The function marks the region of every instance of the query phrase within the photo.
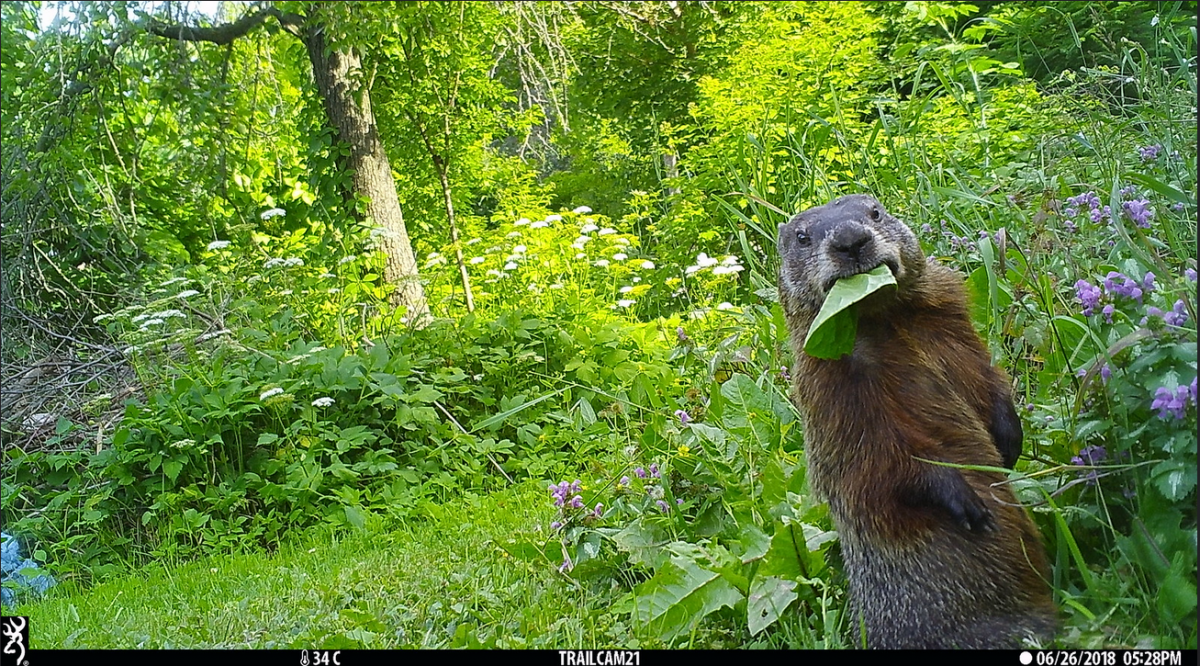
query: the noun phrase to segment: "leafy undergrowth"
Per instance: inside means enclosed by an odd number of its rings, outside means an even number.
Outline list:
[[[208,557],[187,563],[159,563],[85,589],[70,583],[54,589],[46,598],[16,608],[14,613],[30,616],[32,648],[426,648],[469,647],[525,648],[664,647],[652,636],[642,635],[623,601],[630,589],[611,577],[570,578],[553,569],[513,558],[500,546],[514,535],[545,536],[555,514],[540,483],[528,483],[486,496],[468,496],[451,504],[425,506],[425,518],[391,526],[372,518],[359,530],[318,528],[301,535],[271,555],[258,553]],[[682,644],[698,647],[826,647],[791,622],[782,620],[770,635],[754,643],[727,618],[715,618]]]

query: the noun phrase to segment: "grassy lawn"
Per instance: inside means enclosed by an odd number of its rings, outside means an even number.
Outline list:
[[[314,529],[270,554],[243,554],[209,557],[186,563],[162,563],[83,589],[65,582],[43,598],[16,608],[16,614],[31,616],[32,648],[410,648],[489,647],[512,648],[662,647],[629,619],[628,588],[609,575],[572,580],[549,565],[512,559],[499,545],[512,535],[545,530],[554,513],[540,484],[528,483],[506,491],[429,509],[427,518],[396,526],[384,526],[379,519],[354,532]],[[750,639],[723,618],[707,623],[686,642],[694,647],[740,647]],[[751,645],[769,647],[817,641],[793,623],[781,622],[769,639]]]

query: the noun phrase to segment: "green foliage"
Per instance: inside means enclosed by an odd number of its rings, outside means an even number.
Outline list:
[[[108,415],[101,395],[42,424],[5,421],[1,507],[7,530],[35,538],[42,563],[68,578],[106,578],[125,566],[281,546],[295,531],[361,532],[388,525],[489,526],[495,506],[469,497],[529,480],[552,488],[537,516],[511,521],[467,557],[415,561],[422,589],[448,578],[473,599],[406,598],[403,613],[359,580],[348,603],[317,603],[322,628],[305,625],[271,644],[521,647],[554,644],[563,633],[626,646],[845,646],[859,643],[827,508],[808,493],[800,425],[787,397],[790,345],[775,294],[776,222],[841,194],[869,191],[914,228],[928,256],[964,272],[976,326],[1014,383],[1027,451],[1011,479],[1046,535],[1067,646],[1196,647],[1196,155],[1194,3],[713,3],[558,5],[280,3],[280,10],[324,19],[332,46],[358,50],[403,205],[437,322],[416,330],[387,304],[380,236],[346,192],[348,148],[326,124],[303,44],[271,22],[221,48],[149,37],[141,4],[76,3],[56,29],[38,29],[34,3],[3,4],[3,227],[5,360],[14,356],[11,313],[48,313],[85,324],[47,336],[117,350],[137,379]],[[570,587],[604,612],[583,620],[524,610]],[[477,312],[464,316],[457,250],[476,291]],[[527,574],[546,585],[510,598],[501,593]],[[461,243],[451,241],[445,196],[457,211]],[[248,592],[241,603],[253,610],[270,587]],[[507,599],[489,616],[484,593]],[[235,640],[213,632],[194,645]],[[77,644],[127,644],[116,636]]]

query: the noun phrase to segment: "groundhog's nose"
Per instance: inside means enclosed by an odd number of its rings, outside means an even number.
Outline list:
[[[830,247],[832,251],[853,261],[857,261],[860,257],[861,252],[870,245],[874,237],[871,231],[862,225],[852,223],[843,225],[837,229],[830,239]]]

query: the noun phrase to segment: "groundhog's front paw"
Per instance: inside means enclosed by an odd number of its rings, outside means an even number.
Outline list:
[[[906,498],[909,503],[915,506],[923,506],[947,512],[952,520],[964,529],[977,533],[996,529],[993,513],[966,480],[960,471],[949,467],[929,465],[922,470],[920,478],[910,486]]]
[[[947,507],[955,521],[965,529],[974,532],[994,531],[996,528],[992,513],[980,497],[964,482],[962,492],[956,493],[948,502]]]

